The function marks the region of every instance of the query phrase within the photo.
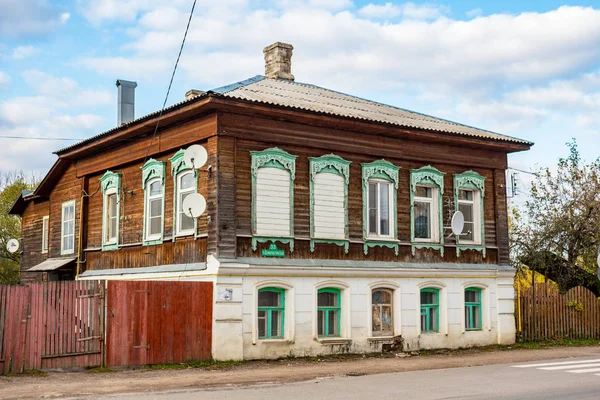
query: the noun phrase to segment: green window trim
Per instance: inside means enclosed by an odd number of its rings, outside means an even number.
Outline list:
[[[285,289],[274,287],[266,287],[258,290],[258,293],[265,292],[274,292],[279,293],[280,297],[280,306],[276,307],[258,307],[258,311],[266,311],[266,335],[261,337],[259,333],[257,338],[261,340],[278,339],[283,339],[285,336]],[[277,336],[272,336],[272,318],[273,311],[277,311],[281,312],[281,335]]]
[[[421,317],[425,316],[425,326],[428,327],[431,325],[431,310],[436,309],[435,316],[436,319],[435,324],[436,330],[430,330],[424,329],[422,322],[421,325],[421,333],[438,333],[440,330],[440,323],[439,325],[440,315],[439,305],[440,301],[439,296],[440,290],[436,288],[425,288],[420,290],[419,297],[421,293],[435,293],[436,302],[432,304],[420,304]]]
[[[399,184],[399,168],[383,158],[369,163],[362,163],[362,185],[363,207],[363,237],[364,243],[363,247],[364,253],[366,256],[369,248],[374,246],[393,248],[396,256],[398,255],[397,228],[398,223],[397,218],[397,192]],[[380,240],[368,236],[368,187],[370,179],[380,179],[388,181],[393,184],[391,207],[392,207],[391,218],[393,222],[393,234],[391,240]]]
[[[102,221],[102,251],[108,251],[117,250],[119,247],[120,224],[121,185],[122,175],[111,171],[107,171],[100,179],[101,190],[103,195]],[[117,215],[116,242],[107,242],[106,237],[108,228],[106,219],[107,207],[107,198],[109,194],[108,192],[111,191],[111,195],[113,189],[116,195]]]
[[[475,287],[470,287],[465,289],[465,331],[483,331],[482,320],[482,289]],[[477,292],[477,302],[467,302],[466,297],[466,292],[470,292]],[[476,315],[475,309],[478,307],[479,311],[476,318],[475,313]]]
[[[473,250],[481,252],[484,259],[486,256],[485,235],[484,216],[485,177],[472,170],[470,170],[460,174],[455,174],[453,177],[454,195],[454,204],[455,210],[459,209],[458,193],[460,189],[471,189],[477,191],[479,194],[480,221],[480,243],[470,243],[460,244],[460,237],[456,237],[456,254],[459,258],[461,250]]]
[[[293,252],[294,246],[294,186],[296,169],[295,164],[297,156],[292,155],[277,147],[273,147],[262,151],[250,151],[251,157],[252,202],[251,200],[252,232],[253,236],[252,241],[252,245],[253,251],[256,251],[257,243],[272,242],[276,240],[282,243],[290,243],[290,252]],[[257,227],[256,214],[256,180],[259,169],[264,167],[273,167],[289,171],[290,175],[290,230],[289,237],[278,238],[280,237],[259,236],[256,231]]]
[[[319,311],[324,311],[324,316],[323,335],[318,335],[319,338],[341,337],[341,290],[336,288],[323,288],[318,290],[317,295],[317,316]],[[333,293],[337,295],[337,306],[326,306],[322,307],[318,305],[318,293]],[[330,334],[328,329],[329,323],[329,311],[337,311],[337,334]]]
[[[151,158],[141,167],[142,171],[142,184],[144,192],[144,199],[143,230],[142,234],[143,236],[142,245],[153,245],[162,244],[164,236],[165,194],[165,175],[166,163],[158,161],[152,158]],[[159,179],[162,186],[162,225],[160,238],[148,240],[146,232],[147,226],[147,214],[149,210],[147,210],[148,196],[148,183],[155,179]]]
[[[173,236],[176,237],[190,236],[192,234],[184,234],[178,233],[178,228],[177,224],[179,219],[178,208],[178,204],[179,198],[178,194],[179,178],[180,174],[189,170],[194,173],[196,183],[195,192],[198,193],[198,173],[186,165],[184,157],[185,151],[186,150],[180,149],[168,160],[171,164],[171,173],[173,177],[173,184],[174,188],[173,195]],[[194,228],[193,235],[197,235],[197,219],[194,219]]]
[[[310,237],[311,235],[310,248],[311,252],[314,252],[314,247],[315,243],[324,243],[335,244],[339,246],[343,246],[347,255],[349,248],[348,197],[348,190],[350,175],[350,166],[351,162],[344,159],[334,154],[329,154],[317,158],[309,157],[310,169]],[[345,218],[344,227],[345,239],[315,238],[315,233],[314,208],[315,204],[314,195],[314,183],[316,175],[320,173],[332,173],[340,176],[344,178],[344,212]]]
[[[443,207],[444,175],[446,174],[429,165],[418,169],[411,170],[410,195],[410,216],[411,250],[413,257],[418,249],[428,248],[440,251],[441,256],[444,257],[444,239],[443,216]],[[414,225],[415,217],[414,208],[415,194],[418,185],[429,185],[437,187],[438,217],[439,242],[419,242],[415,241],[415,234]]]

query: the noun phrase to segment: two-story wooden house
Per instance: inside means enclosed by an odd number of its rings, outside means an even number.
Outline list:
[[[266,74],[206,92],[189,91],[186,100],[164,109],[156,136],[158,112],[121,124],[115,128],[57,152],[58,160],[35,191],[17,201],[12,211],[23,216],[22,281],[73,276],[78,279],[184,279],[214,282],[213,321],[213,355],[215,359],[246,359],[345,352],[374,352],[386,344],[400,344],[409,349],[512,343],[515,338],[513,276],[509,261],[505,175],[508,153],[527,150],[533,143],[298,82],[291,76],[291,45],[277,43],[265,49]],[[190,219],[181,207],[184,197],[197,191],[207,199],[207,218]],[[196,172],[184,160],[183,151],[194,143],[206,147],[209,162]],[[465,228],[459,237],[451,234],[449,217],[458,209],[465,216]],[[133,90],[134,84],[121,80],[121,91]]]

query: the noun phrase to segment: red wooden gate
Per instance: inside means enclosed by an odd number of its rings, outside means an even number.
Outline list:
[[[98,366],[102,364],[102,339],[104,314],[103,281],[71,281],[69,282],[54,282],[36,283],[25,286],[14,286],[0,285],[0,373],[20,372],[24,370],[38,369]]]
[[[212,306],[213,294],[212,283],[171,281],[108,281],[107,294],[107,366],[130,366],[152,364],[177,363],[209,360],[211,356],[212,328]]]

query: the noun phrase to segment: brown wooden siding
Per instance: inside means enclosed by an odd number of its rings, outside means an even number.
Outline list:
[[[48,258],[48,254],[42,254],[42,235],[43,217],[49,215],[50,207],[49,201],[30,201],[24,211],[21,222],[22,236],[21,247],[22,245],[21,264],[21,282],[28,282],[42,280],[42,273],[31,272],[27,272],[28,269],[42,262]]]
[[[73,200],[75,201],[75,223],[74,252],[68,256],[76,257],[78,250],[79,229],[80,225],[79,218],[80,218],[81,196],[81,179],[77,178],[75,165],[72,163],[58,181],[50,195],[50,219],[49,224],[50,228],[49,239],[49,257],[61,257],[61,240],[62,207],[63,203]],[[41,229],[39,235],[41,243]]]
[[[430,164],[445,173],[445,186],[443,196],[445,225],[449,224],[447,217],[453,206],[453,174],[459,174],[472,169],[485,177],[484,219],[487,257],[476,251],[464,251],[457,260],[453,239],[446,239],[445,257],[440,257],[439,253],[431,250],[417,250],[415,256],[410,255],[410,246],[401,245],[399,257],[395,257],[393,249],[371,248],[366,259],[422,262],[475,262],[498,263],[497,243],[507,246],[507,241],[497,240],[507,236],[507,232],[497,232],[496,206],[500,211],[503,200],[494,200],[498,190],[504,194],[500,175],[491,168],[474,167],[474,163],[504,168],[506,160],[506,154],[470,149],[459,156],[459,150],[450,146],[433,146],[428,143],[410,142],[406,140],[370,137],[368,142],[364,137],[348,132],[329,130],[317,139],[315,132],[323,129],[280,123],[278,130],[273,121],[253,119],[236,115],[229,115],[221,119],[224,132],[236,136],[236,206],[238,246],[237,256],[260,256],[260,247],[255,253],[250,248],[251,224],[251,162],[250,151],[260,151],[277,145],[284,150],[296,156],[296,178],[294,186],[294,235],[297,239],[295,253],[286,252],[286,257],[299,258],[314,258],[365,259],[361,243],[352,243],[349,254],[345,255],[341,247],[329,244],[317,245],[314,254],[309,251],[310,222],[309,207],[309,157],[317,157],[332,152],[352,162],[350,169],[349,198],[349,233],[351,241],[360,242],[363,237],[363,207],[361,173],[361,164],[384,158],[400,168],[397,198],[398,216],[397,225],[399,242],[410,244],[410,203],[409,190],[410,170]],[[415,162],[414,158],[423,158]]]

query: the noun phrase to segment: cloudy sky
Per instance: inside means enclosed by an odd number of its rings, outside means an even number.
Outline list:
[[[264,73],[262,47],[280,40],[294,45],[293,72],[297,80],[534,141],[532,151],[511,156],[510,165],[522,169],[555,164],[557,158],[566,154],[565,142],[576,137],[586,161],[600,156],[600,1],[566,4],[558,1],[497,1],[398,2],[346,0],[198,0],[180,67],[175,78],[169,104],[182,100],[186,91],[192,88],[206,90]],[[50,152],[75,142],[26,139],[34,137],[79,139],[105,131],[116,125],[116,78],[138,81],[136,117],[160,109],[193,0],[0,0],[0,137],[0,170],[20,169],[44,174],[56,159]]]

